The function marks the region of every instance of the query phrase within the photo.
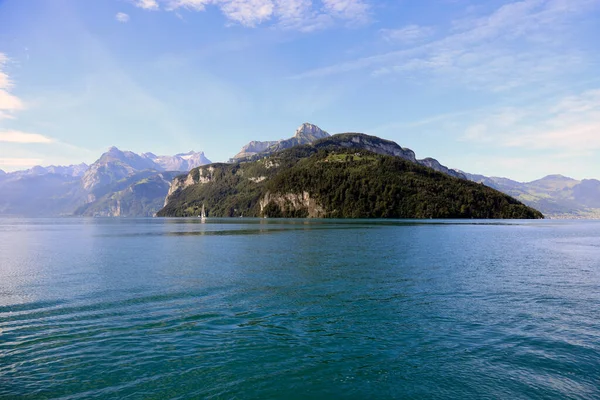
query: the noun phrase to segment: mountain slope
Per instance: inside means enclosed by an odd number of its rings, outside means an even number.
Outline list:
[[[119,217],[152,217],[156,212],[162,208],[164,201],[169,189],[171,182],[180,172],[158,172],[151,170],[147,170],[135,174],[112,184],[101,193],[96,193],[97,199],[93,202],[82,205],[74,212],[75,215],[88,216]]]
[[[395,143],[361,134],[344,134],[326,138],[309,145],[297,146],[252,162],[233,164],[215,164],[194,169],[188,175],[176,178],[171,187],[165,206],[157,215],[162,216],[195,216],[205,204],[211,217],[238,216],[365,218],[542,218],[541,214],[510,197],[488,187],[445,175],[406,159],[411,153],[403,153]]]
[[[11,216],[32,216],[37,217],[48,216],[69,215],[77,206],[84,194],[80,186],[80,178],[66,175],[48,173],[43,175],[21,175],[5,174],[0,181],[0,215]]]

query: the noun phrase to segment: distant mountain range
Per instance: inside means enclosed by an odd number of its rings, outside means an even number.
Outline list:
[[[494,177],[465,173],[468,179],[496,189],[507,194],[540,211],[550,218],[600,218],[600,181],[595,179],[577,180],[560,175],[550,175],[535,181],[523,183],[506,178]]]
[[[0,215],[33,216],[81,215],[86,216],[151,216],[162,207],[172,180],[177,175],[199,166],[211,163],[202,152],[192,152],[170,156],[157,156],[151,153],[138,154],[128,151],[122,151],[115,147],[112,147],[95,162],[89,166],[85,164],[66,166],[34,167],[28,170],[9,173],[0,173]]]
[[[88,216],[152,216],[164,205],[166,196],[180,189],[184,181],[174,178],[196,168],[211,163],[202,152],[191,151],[170,156],[158,156],[152,153],[138,154],[112,147],[91,165],[82,164],[65,166],[34,167],[28,170],[7,173],[0,169],[0,215],[33,216],[79,215]],[[335,136],[334,142],[343,148],[365,150],[381,155],[398,157],[456,178],[477,182],[507,194],[553,218],[600,218],[600,181],[594,179],[578,180],[554,174],[532,182],[518,182],[507,178],[491,177],[450,169],[432,158],[417,159],[414,152],[393,142],[364,134],[349,133]],[[291,138],[272,141],[251,141],[229,160],[230,163],[245,163],[260,160],[285,150],[319,141],[325,143],[334,136],[310,123],[303,123]]]

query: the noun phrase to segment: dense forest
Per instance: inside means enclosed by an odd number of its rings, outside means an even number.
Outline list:
[[[541,213],[524,205],[515,199],[483,185],[446,175],[397,157],[376,154],[368,151],[341,147],[329,138],[311,145],[299,146],[255,161],[235,164],[213,164],[214,169],[210,182],[196,184],[174,193],[165,207],[159,212],[159,216],[196,216],[204,204],[210,217],[232,217],[237,216],[260,217],[303,217],[312,216],[309,207],[287,199],[287,194],[308,194],[322,211],[318,216],[333,218],[475,218],[521,219],[543,218]],[[260,204],[268,193],[273,200],[265,204]],[[189,173],[198,177],[199,168]]]

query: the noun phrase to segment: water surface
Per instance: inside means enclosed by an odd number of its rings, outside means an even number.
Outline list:
[[[0,398],[112,399],[117,398],[282,398],[434,398],[589,399],[600,397],[600,223],[576,221],[406,221],[210,220],[203,225],[198,219],[0,219]]]

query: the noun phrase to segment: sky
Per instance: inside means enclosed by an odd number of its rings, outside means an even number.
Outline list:
[[[167,155],[201,149],[213,161],[226,161],[250,140],[274,140],[291,137],[299,125],[310,121],[330,133],[361,132],[392,140],[415,151],[418,158],[433,157],[446,166],[473,173],[530,181],[553,173],[578,178],[600,178],[600,0],[523,0],[519,1],[421,0],[0,0],[0,170],[13,171],[39,165],[64,165],[94,161],[112,145],[127,150]]]

